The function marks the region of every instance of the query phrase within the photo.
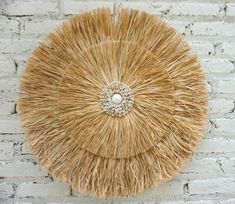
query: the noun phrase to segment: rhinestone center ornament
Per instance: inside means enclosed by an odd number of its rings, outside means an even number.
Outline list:
[[[134,98],[133,93],[130,87],[127,85],[123,83],[119,82],[112,82],[108,84],[102,89],[100,96],[100,102],[102,110],[109,114],[113,116],[123,116],[130,112],[133,106],[134,102]]]

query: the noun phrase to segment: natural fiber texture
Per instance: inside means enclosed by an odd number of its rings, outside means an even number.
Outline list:
[[[202,132],[207,115],[207,95],[202,72],[197,59],[182,36],[160,19],[143,12],[125,9],[113,15],[108,9],[100,9],[75,16],[52,33],[35,49],[27,62],[26,69],[20,84],[20,93],[19,106],[23,125],[30,147],[42,165],[54,176],[69,184],[75,189],[101,197],[127,196],[144,190],[154,184],[158,184],[168,180],[178,172],[186,158],[190,155]],[[124,100],[118,105],[112,103],[110,95],[118,91],[122,92]]]

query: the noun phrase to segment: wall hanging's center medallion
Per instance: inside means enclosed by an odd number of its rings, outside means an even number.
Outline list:
[[[100,96],[100,102],[102,110],[103,110],[107,113],[113,116],[122,116],[127,114],[132,109],[134,102],[134,98],[133,93],[129,86],[123,83],[117,82],[111,82],[102,89]]]

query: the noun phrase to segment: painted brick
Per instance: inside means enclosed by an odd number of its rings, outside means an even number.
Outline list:
[[[214,48],[213,43],[206,41],[192,41],[188,43],[190,44],[190,45],[195,52],[200,55],[209,55],[213,53],[214,53]]]
[[[38,20],[30,21],[26,21],[24,25],[24,29],[22,33],[23,34],[27,33],[28,34],[47,34],[57,28],[63,21],[61,20],[48,20],[36,19]]]
[[[215,204],[214,201],[210,200],[199,200],[197,201],[176,201],[164,202],[160,202],[160,204],[177,204],[175,203],[180,204]],[[155,202],[152,204],[157,204]]]
[[[21,77],[24,71],[25,67],[26,59],[27,61],[26,57],[20,57],[15,59],[17,66],[17,71],[16,69],[17,75],[17,76]]]
[[[235,203],[235,199],[231,198],[233,199],[223,200],[221,200],[219,204],[234,204]]]
[[[231,56],[233,59],[235,55],[235,42],[234,40],[230,40],[228,41],[224,41],[222,44],[222,52],[227,55]]]
[[[187,16],[192,16],[196,15],[203,16],[216,15],[220,15],[221,11],[222,4],[202,3],[193,3],[185,2],[177,3],[173,2],[169,3],[162,1],[144,2],[124,1],[122,1],[120,6],[123,7],[128,7],[136,9],[145,11],[149,13],[159,15],[159,14],[170,15],[175,15],[180,16],[178,15]],[[192,7],[196,8],[198,9],[192,9]]]
[[[232,62],[226,59],[202,59],[201,61],[201,65],[204,72],[207,73],[229,73],[234,71],[234,67]]]
[[[39,40],[13,40],[12,43],[12,53],[31,53],[31,52],[35,46],[39,43]]]
[[[235,193],[235,179],[226,178],[222,178],[220,179],[201,180],[199,180],[191,181],[189,184],[189,190],[190,194],[216,194],[221,193],[228,194]]]
[[[1,89],[0,96],[0,103],[9,102],[13,102],[15,103],[18,99],[18,93],[17,95],[16,90],[11,91],[11,90],[6,91],[2,90]]]
[[[22,133],[22,128],[21,128],[19,119],[0,119],[0,132],[3,133]]]
[[[222,168],[224,172],[225,175],[233,177],[235,176],[235,158],[226,158],[228,159],[224,158],[226,159],[221,159],[220,162],[222,166]]]
[[[220,99],[215,99],[209,100],[209,105],[210,113],[215,114],[219,114],[223,113],[222,114],[231,112],[233,110],[234,106],[233,100],[222,99],[222,98]]]
[[[226,6],[226,12],[227,16],[235,16],[235,3],[227,3]]]
[[[222,153],[235,152],[235,147],[234,149],[235,144],[235,140],[233,139],[223,139],[225,138],[218,139],[214,138],[212,139],[203,139],[199,145],[196,150],[196,152],[211,153],[215,152]]]
[[[176,29],[178,31],[176,32],[185,33],[186,29],[186,28],[190,23],[186,21],[186,22],[184,21],[170,20],[168,21],[167,21],[169,25],[170,25]]]
[[[17,134],[19,133],[13,134],[2,134],[1,132],[0,136],[0,140],[2,141],[6,141],[8,142],[12,141],[17,143],[18,142],[24,142],[25,140],[25,136],[22,134]]]
[[[0,53],[10,53],[12,50],[11,44],[11,40],[7,39],[0,39]]]
[[[1,102],[0,100],[0,115],[9,115],[14,113],[15,109],[15,102]]]
[[[14,143],[12,142],[0,142],[0,160],[5,160],[12,159],[12,158],[14,154]],[[1,177],[1,173],[0,175]]]
[[[14,194],[14,190],[12,184],[6,183],[0,183],[0,201],[1,203],[1,198],[8,198],[13,196]]]
[[[200,174],[214,174],[220,172],[220,170],[219,166],[216,162],[216,159],[210,158],[204,158],[202,159],[193,159],[187,162],[187,165],[182,169],[181,173],[185,173]],[[210,166],[210,168],[207,167]]]
[[[173,180],[170,182],[162,184],[156,188],[153,188],[149,190],[143,195],[140,194],[135,197],[141,199],[141,197],[148,198],[150,198],[150,200],[153,200],[153,195],[156,196],[161,196],[166,195],[164,196],[175,195],[180,195],[184,194],[184,190],[183,187],[186,182],[187,181],[175,181]],[[152,196],[152,199],[151,198]]]
[[[212,85],[208,82],[206,82],[206,86],[208,93],[212,93]]]
[[[4,162],[0,163],[0,175],[3,177],[43,177],[47,175],[47,173],[41,170],[38,165],[36,165],[31,162]]]
[[[215,22],[197,22],[190,26],[193,35],[207,35],[211,36],[215,35],[228,36],[234,36],[235,34],[235,23],[216,22]]]
[[[1,78],[0,81],[0,89],[1,91],[4,90],[2,91],[7,90],[12,90],[10,91],[14,90],[17,90],[18,88],[19,79],[17,78]]]
[[[158,5],[155,6],[152,1],[151,3],[147,1],[146,2],[130,1],[122,1],[124,2],[120,2],[118,5],[119,8],[130,8],[138,10],[147,12],[154,15],[158,15],[162,13],[163,13],[169,9],[169,4],[161,3],[158,7]]]
[[[0,81],[0,96],[5,93],[16,93],[18,92],[19,78],[1,78]]]
[[[181,3],[177,3],[173,4],[169,12],[170,15],[186,15],[193,16],[195,15],[200,16],[219,15],[220,15],[222,5],[221,4],[207,3],[195,3],[183,2]],[[195,9],[192,9],[193,8]]]
[[[63,13],[67,15],[70,14],[76,14],[81,12],[90,10],[95,9],[100,7],[111,8],[109,9],[113,10],[114,3],[110,1],[79,1],[81,2],[73,0],[67,1],[64,0],[63,3]]]
[[[228,94],[235,93],[235,78],[227,78],[229,79],[225,79],[219,80],[217,89],[216,93],[224,93]]]
[[[5,39],[0,39],[0,52],[3,53],[30,53],[32,50],[36,45],[39,41],[40,40],[23,40],[11,39],[13,40]]]
[[[13,20],[6,19],[8,18],[2,17],[0,15],[0,32],[3,33],[18,33],[19,31],[19,22],[15,20],[11,19]]]
[[[18,186],[17,192],[17,196],[20,197],[49,197],[47,196],[55,197],[68,196],[70,191],[69,192],[69,188],[65,186],[65,184],[54,182],[52,183],[23,183]]]
[[[13,61],[7,60],[0,60],[0,77],[4,77],[6,76],[13,75],[15,72],[15,65]]]
[[[3,8],[4,13],[8,15],[18,16],[33,15],[39,15],[54,14],[58,13],[58,0],[49,0],[51,1],[43,0],[36,0],[38,1],[30,0],[13,0],[9,1],[5,1],[5,4]]]

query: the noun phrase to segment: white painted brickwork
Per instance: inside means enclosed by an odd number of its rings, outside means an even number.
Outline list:
[[[125,0],[121,1],[109,0],[96,1],[92,0],[87,1],[83,0],[0,0],[0,203],[99,203],[130,204],[144,203],[153,204],[235,204],[235,198],[235,0],[149,0],[143,1]],[[27,58],[34,47],[44,36],[72,14],[87,10],[96,8],[102,6],[109,7],[114,11],[122,7],[128,7],[143,10],[155,15],[160,15],[171,25],[184,34],[192,47],[198,54],[204,72],[206,76],[209,95],[209,110],[210,114],[205,133],[196,151],[177,177],[170,182],[133,197],[114,200],[96,200],[76,192],[65,185],[56,181],[38,165],[34,157],[28,149],[20,125],[16,102],[19,81]]]

